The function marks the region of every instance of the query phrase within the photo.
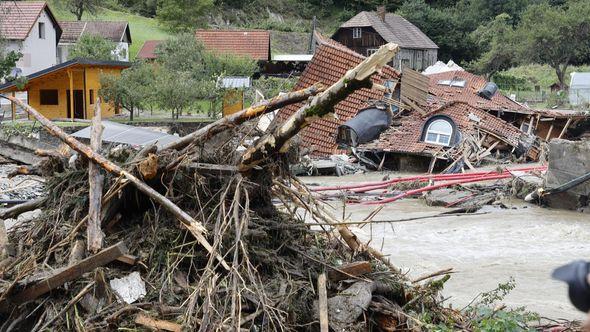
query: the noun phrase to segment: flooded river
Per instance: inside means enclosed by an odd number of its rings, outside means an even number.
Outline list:
[[[443,294],[456,307],[463,307],[482,291],[489,291],[513,277],[517,286],[503,302],[512,307],[525,306],[529,309],[549,318],[584,319],[585,315],[580,313],[569,303],[566,284],[550,279],[551,271],[558,266],[577,259],[590,260],[590,215],[573,212],[547,209],[524,203],[519,199],[505,202],[509,209],[488,206],[479,211],[488,213],[481,215],[458,216],[393,223],[385,223],[351,229],[365,241],[371,241],[372,246],[389,255],[393,263],[409,273],[412,278],[452,266],[456,272],[446,284]],[[373,220],[401,219],[435,214],[446,210],[440,207],[427,207],[421,199],[405,199],[387,205]],[[302,179],[309,184],[344,184],[380,180],[383,173],[350,177],[310,177]],[[362,220],[373,210],[375,206],[347,205],[345,213],[351,215],[351,220]],[[337,211],[337,215],[342,215],[343,204],[331,202]]]

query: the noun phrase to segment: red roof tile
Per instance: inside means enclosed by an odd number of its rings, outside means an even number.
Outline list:
[[[505,110],[515,112],[522,111],[526,113],[531,112],[528,108],[510,99],[498,92],[489,100],[479,96],[477,92],[484,87],[487,82],[486,78],[464,71],[451,71],[435,74],[427,75],[430,79],[430,83],[429,92],[436,97],[434,102],[440,106],[445,103],[455,101],[459,101],[467,103],[474,107],[486,110]],[[446,85],[441,85],[437,83],[441,80],[451,80],[455,78],[461,79],[466,81],[465,87],[453,87]]]
[[[57,35],[58,41],[61,34],[61,29],[54,16],[47,5],[45,1],[2,1],[0,4],[0,35],[4,38],[10,40],[23,40],[27,38],[35,23],[41,14],[43,10],[46,10],[57,30]]]
[[[335,113],[338,119],[317,119],[300,132],[302,145],[312,149],[312,156],[322,156],[334,154],[337,150],[337,145],[335,139],[338,127],[356,115],[358,111],[367,106],[367,102],[371,100],[381,100],[384,92],[374,89],[361,89],[350,95],[344,100],[335,106]],[[327,86],[331,85],[341,78],[345,73],[363,61],[365,57],[334,41],[327,42],[322,39],[318,40],[320,45],[309,64],[304,71],[295,87],[295,90],[304,88],[319,82]],[[372,80],[377,83],[382,83],[387,80],[400,77],[393,68],[387,66],[382,69],[382,73],[373,76]],[[285,107],[278,112],[277,121],[285,121],[304,104],[300,103]]]
[[[270,32],[262,30],[197,30],[196,35],[197,39],[203,42],[207,49],[217,53],[226,54],[226,53],[245,56],[249,56],[256,60],[262,60],[266,61],[270,60]]]
[[[158,57],[154,54],[155,50],[162,41],[158,40],[147,40],[143,45],[136,57],[139,59],[155,59]]]
[[[446,147],[438,145],[426,143],[421,140],[423,128],[427,121],[434,115],[445,115],[453,120],[460,132],[464,133],[474,133],[477,127],[495,134],[496,135],[513,146],[517,146],[520,138],[523,133],[519,129],[505,121],[486,112],[472,106],[464,102],[451,102],[425,116],[421,116],[418,112],[411,112],[406,116],[402,117],[401,121],[401,125],[393,127],[382,133],[379,139],[367,144],[361,146],[360,150],[374,150],[423,155],[430,155]],[[470,119],[471,113],[481,121],[477,122]]]

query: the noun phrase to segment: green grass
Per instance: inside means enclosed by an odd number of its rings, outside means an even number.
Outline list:
[[[143,45],[146,40],[159,40],[171,38],[171,34],[160,25],[156,19],[144,17],[139,15],[127,12],[114,10],[103,8],[93,15],[84,14],[83,20],[123,21],[129,21],[132,43],[130,49],[130,59],[133,60]],[[56,0],[50,0],[49,4],[52,11],[58,20],[76,20],[74,15],[58,4]]]
[[[529,83],[531,88],[536,85],[540,86],[542,90],[547,88],[554,83],[558,82],[557,76],[554,69],[547,65],[532,64],[530,65],[524,65],[510,69],[499,73],[503,75],[508,75],[520,78],[525,78]],[[573,72],[585,72],[590,71],[590,66],[586,65],[587,66],[569,66],[567,70],[567,74],[564,81],[569,85],[570,79],[570,74]]]

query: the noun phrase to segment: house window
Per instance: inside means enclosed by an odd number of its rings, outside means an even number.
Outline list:
[[[58,94],[58,90],[40,90],[40,105],[59,105],[58,101],[59,99]]]
[[[91,106],[93,103],[94,105],[95,100],[94,99],[94,90],[92,89],[89,90],[89,97]]]
[[[378,49],[374,48],[369,48],[368,50],[367,48],[366,55],[369,56],[370,56],[378,51]]]
[[[424,137],[425,142],[439,145],[448,146],[450,145],[453,132],[453,127],[449,121],[442,119],[437,119],[429,124],[426,130]]]
[[[45,23],[41,22],[38,23],[39,34],[39,38],[41,39],[45,39]]]
[[[360,28],[353,28],[353,37],[354,39],[358,39],[361,38],[362,34],[362,29]]]

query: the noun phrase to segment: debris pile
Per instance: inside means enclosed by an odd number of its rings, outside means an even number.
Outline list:
[[[398,47],[389,43],[328,88],[319,85],[276,97],[224,118],[160,148],[153,144],[136,151],[129,148],[100,152],[100,103],[97,103],[91,138],[91,148],[72,138],[26,104],[18,103],[51,133],[66,143],[78,157],[77,161],[47,177],[44,197],[3,211],[5,218],[42,206],[44,212],[33,220],[14,225],[7,232],[0,230],[0,331],[151,329],[171,331],[192,330],[335,330],[362,331],[376,329],[387,331],[428,329],[437,325],[465,329],[473,328],[475,311],[460,311],[444,307],[439,293],[452,270],[439,271],[411,281],[379,251],[364,244],[295,178],[289,177],[287,144],[311,119],[329,114],[337,102],[352,92],[369,84],[368,78],[391,59]],[[238,149],[248,138],[248,127],[240,124],[279,107],[304,100],[309,101],[286,122],[247,147],[245,153]],[[324,231],[316,231],[297,213],[304,210]],[[67,165],[65,156],[59,164]]]

